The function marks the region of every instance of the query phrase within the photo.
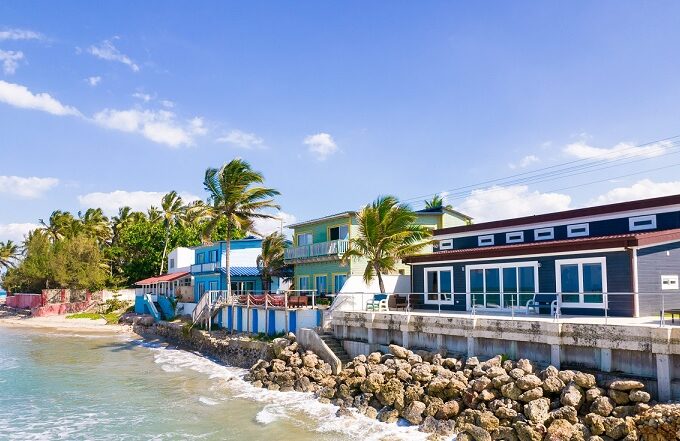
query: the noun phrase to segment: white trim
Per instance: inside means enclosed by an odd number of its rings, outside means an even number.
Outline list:
[[[633,293],[635,293],[634,300],[634,317],[639,317],[639,295],[636,294],[639,292],[638,269],[638,260],[637,249],[633,248],[632,250],[632,267],[633,289]]]
[[[424,300],[425,304],[453,304],[454,300],[454,271],[453,266],[448,266],[444,267],[428,267],[423,269],[423,284]],[[441,293],[441,277],[438,273],[438,291],[435,293],[430,293],[428,290],[428,272],[445,272],[449,270],[451,277],[451,293]],[[434,294],[438,294],[438,300],[430,300],[428,294]],[[450,294],[450,300],[442,300],[441,294]]]
[[[580,224],[575,224],[567,225],[567,237],[569,238],[589,236],[589,223],[582,223]],[[573,230],[584,230],[582,231],[575,231]]]
[[[528,220],[526,223],[505,227],[491,228],[483,230],[469,231],[463,231],[456,233],[443,234],[434,236],[438,240],[449,238],[454,238],[466,237],[483,234],[489,234],[502,233],[519,229],[523,229],[561,226],[574,223],[587,222],[592,222],[615,219],[621,219],[632,216],[658,214],[680,211],[680,203],[675,205],[655,207],[645,209],[622,211],[613,213],[608,215],[590,216],[582,216],[571,218],[560,219],[555,221],[537,223],[533,223]]]
[[[535,241],[550,240],[554,239],[554,230],[553,226],[548,228],[534,229],[534,237]],[[547,233],[549,234],[544,234]]]
[[[519,243],[524,242],[524,232],[522,231],[515,231],[517,232],[512,232],[506,233],[506,238],[505,242],[508,243]]]
[[[555,261],[555,271],[556,291],[562,295],[579,295],[579,303],[566,302],[561,300],[562,307],[575,308],[604,308],[604,296],[607,292],[607,284],[606,257],[592,257],[588,258],[563,259]],[[601,264],[602,278],[602,293],[592,293],[583,291],[583,264],[588,264],[591,263],[597,263]],[[577,265],[578,271],[578,275],[579,293],[562,293],[561,278],[561,272],[560,267],[563,265]],[[592,295],[602,294],[603,302],[599,303],[588,303],[584,302],[584,295]]]
[[[625,247],[621,247],[617,248],[611,248],[592,250],[569,251],[565,252],[552,252],[535,254],[515,255],[500,257],[490,257],[486,258],[482,257],[478,258],[460,259],[454,259],[437,261],[415,262],[409,263],[409,265],[428,265],[437,264],[456,263],[465,262],[488,261],[529,258],[548,256],[558,256],[580,254],[587,254],[611,252],[626,251]]]
[[[629,219],[629,231],[636,231],[656,229],[657,223],[656,214],[652,215],[631,217]],[[646,222],[642,225],[634,225],[638,222]]]
[[[519,271],[516,271],[516,283],[518,292],[514,293],[503,292],[503,269],[508,268],[514,268],[518,269],[524,267],[531,267],[534,271],[534,294],[539,292],[539,261],[520,261],[516,262],[511,262],[491,264],[465,265],[466,283],[466,302],[467,310],[472,310],[472,294],[480,294],[484,296],[484,306],[475,306],[475,309],[482,309],[499,310],[497,309],[510,310],[504,304],[502,308],[490,308],[486,306],[486,294],[499,295],[502,303],[505,295],[510,294],[533,294],[527,293],[519,292]],[[499,269],[499,292],[486,293],[486,269]],[[483,286],[484,292],[480,293],[472,293],[470,283],[470,272],[473,270],[483,270]]]
[[[442,250],[448,250],[453,249],[453,239],[446,239],[439,242],[439,249]]]
[[[494,245],[494,235],[486,235],[484,236],[478,236],[478,245],[479,247],[490,246]]]

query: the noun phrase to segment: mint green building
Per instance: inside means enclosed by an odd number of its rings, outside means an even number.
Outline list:
[[[341,264],[341,259],[348,246],[349,240],[358,234],[357,211],[348,211],[298,223],[289,226],[293,231],[293,246],[285,250],[285,262],[294,265],[294,278],[295,290],[315,290],[319,294],[330,294],[339,292],[346,280],[351,276],[362,276],[366,266],[365,259],[354,259],[346,265]],[[433,230],[469,224],[472,218],[447,207],[417,211],[418,223]],[[409,266],[401,264],[397,269],[397,274],[409,274]],[[433,249],[424,248],[423,253],[431,252]]]

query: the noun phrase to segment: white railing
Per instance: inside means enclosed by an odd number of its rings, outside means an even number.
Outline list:
[[[284,249],[284,260],[294,260],[318,257],[333,256],[341,257],[348,248],[349,240],[335,240],[331,241],[317,243]]]
[[[628,292],[604,293],[420,293],[383,294],[377,293],[340,293],[328,311],[369,312],[417,313],[445,315],[468,315],[473,317],[480,314],[511,318],[543,315],[557,322],[565,318],[565,310],[569,318],[591,317],[607,324],[612,316],[633,320],[633,313],[640,310],[637,305],[644,305],[644,310],[650,313],[641,319],[656,321],[658,310],[658,326],[665,326],[669,324],[680,324],[680,294],[673,292],[632,293]]]
[[[155,320],[160,320],[160,314],[156,307],[153,299],[151,295],[147,293],[144,297],[146,301],[147,305],[150,309],[151,313]]]
[[[204,263],[191,265],[191,269],[190,269],[192,273],[210,272],[214,272],[217,268],[219,268],[218,264],[216,262],[213,262],[209,263]]]

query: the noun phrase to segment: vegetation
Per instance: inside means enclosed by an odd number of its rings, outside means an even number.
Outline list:
[[[347,250],[343,256],[343,262],[347,263],[353,258],[365,258],[367,262],[363,277],[367,284],[377,276],[381,293],[385,292],[382,274],[396,271],[396,266],[403,257],[419,252],[423,247],[429,243],[427,239],[431,236],[431,232],[427,227],[416,224],[417,216],[408,205],[399,203],[398,199],[392,196],[382,196],[361,210],[358,215],[359,233],[358,237],[350,239]]]
[[[427,200],[423,201],[425,205],[425,209],[432,209],[443,208],[452,209],[452,206],[450,204],[444,205],[444,201],[442,197],[439,195],[435,195],[431,200]]]
[[[253,170],[248,162],[239,159],[235,159],[219,168],[210,168],[205,171],[204,186],[208,193],[208,203],[196,205],[193,209],[198,218],[206,222],[206,233],[212,233],[221,222],[226,222],[226,234],[224,238],[226,242],[226,259],[225,266],[227,281],[227,291],[231,290],[230,257],[230,252],[232,232],[239,230],[243,231],[248,230],[253,231],[253,225],[255,220],[275,217],[262,211],[271,208],[279,209],[278,205],[274,203],[273,197],[280,194],[277,190],[263,186],[264,178],[261,173]]]
[[[119,321],[121,314],[116,312],[108,313],[107,314],[95,313],[82,312],[71,314],[66,316],[67,319],[84,319],[97,320],[102,318],[106,320],[107,324],[115,324]]]
[[[236,159],[217,169],[207,169],[204,182],[208,195],[208,202],[198,201],[186,204],[174,190],[163,197],[160,208],[150,207],[146,213],[127,207],[120,208],[118,214],[108,219],[100,208],[92,208],[74,215],[66,211],[55,210],[47,220],[39,219],[40,227],[27,235],[21,247],[11,242],[0,243],[0,271],[5,271],[1,281],[2,287],[11,292],[36,292],[48,288],[69,288],[93,290],[131,286],[134,282],[164,272],[168,251],[179,246],[196,246],[218,240],[241,239],[250,231],[254,233],[252,226],[255,219],[274,217],[261,211],[270,208],[278,208],[271,197],[280,194],[276,190],[261,186],[265,178],[244,161]]]
[[[291,272],[291,268],[284,263],[284,252],[286,245],[286,239],[280,232],[274,232],[264,238],[262,244],[262,249],[261,253],[257,258],[257,265],[260,270],[263,283],[263,290],[270,291],[273,277],[280,277],[285,278],[290,277]]]

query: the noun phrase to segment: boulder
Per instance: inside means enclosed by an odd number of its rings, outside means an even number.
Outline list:
[[[517,401],[523,392],[517,385],[513,382],[503,385],[500,390],[503,397],[511,399]]]
[[[574,426],[569,421],[562,419],[556,419],[548,426],[547,433],[544,439],[546,441],[570,441],[574,432]]]
[[[396,358],[403,359],[407,359],[409,355],[410,351],[409,352],[406,348],[396,345],[393,344],[388,347],[390,353],[396,357]]]
[[[521,359],[517,361],[517,368],[522,369],[525,373],[529,374],[533,373],[533,367],[530,361],[526,359]]]
[[[576,372],[574,376],[573,381],[580,387],[584,389],[588,389],[596,386],[596,379],[594,375],[581,372]]]
[[[461,428],[464,432],[470,436],[474,441],[492,441],[491,436],[488,431],[478,426],[471,424],[464,424]]]
[[[615,406],[615,402],[611,398],[607,397],[597,397],[593,402],[590,407],[590,412],[606,417],[610,415],[613,410]]]
[[[629,400],[635,403],[648,403],[651,399],[651,395],[647,392],[640,390],[634,390],[630,392],[629,396]]]
[[[548,417],[548,415],[550,408],[550,401],[546,398],[539,398],[539,399],[532,401],[524,406],[524,415],[535,424],[543,424]]]
[[[584,399],[581,389],[574,383],[569,383],[563,390],[561,394],[560,401],[562,405],[575,407],[576,408],[580,407]]]
[[[401,413],[401,416],[410,423],[414,425],[419,425],[423,420],[422,415],[426,408],[425,402],[417,401],[413,401],[404,408]]]
[[[387,407],[383,407],[377,414],[377,419],[382,422],[389,423],[396,423],[399,419],[399,412],[395,409],[391,409]]]
[[[542,397],[543,395],[543,389],[540,387],[536,387],[536,388],[528,390],[523,393],[518,397],[519,401],[526,402],[530,402]]]
[[[430,416],[426,416],[423,420],[423,421],[420,425],[418,430],[425,433],[434,433],[437,429],[437,421],[434,417]]]
[[[611,399],[618,405],[624,405],[629,403],[629,392],[627,391],[618,390],[614,389],[609,389],[608,394]]]
[[[542,386],[542,380],[538,377],[532,374],[528,374],[516,380],[517,386],[524,391],[536,388]]]
[[[546,394],[552,394],[559,393],[566,385],[557,377],[557,373],[553,376],[549,376],[543,381],[542,386],[543,389]]]
[[[521,421],[518,421],[513,424],[514,428],[520,441],[543,441],[543,431],[540,429],[544,426],[532,426],[525,422]]]
[[[609,389],[621,391],[630,391],[636,389],[644,389],[644,384],[639,381],[631,380],[614,380],[609,385]]]

